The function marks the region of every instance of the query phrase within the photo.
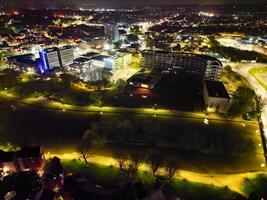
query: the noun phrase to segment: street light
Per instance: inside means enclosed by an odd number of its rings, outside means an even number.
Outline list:
[[[204,124],[208,125],[209,124],[209,120],[205,118],[204,121],[203,119]]]

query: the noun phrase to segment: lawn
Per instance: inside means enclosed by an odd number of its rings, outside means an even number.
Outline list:
[[[109,187],[116,185],[122,179],[123,175],[119,170],[119,169],[112,166],[106,166],[94,164],[86,165],[82,162],[77,160],[69,160],[61,160],[61,162],[66,171],[72,173],[77,173],[87,177],[89,179],[97,184],[100,184]],[[204,184],[192,182],[182,179],[175,179],[168,181],[178,195],[183,198],[190,199],[231,199],[234,197],[240,196],[239,194],[230,190],[226,187],[217,187],[213,185]],[[156,179],[147,172],[139,172],[138,176],[144,185],[145,189],[149,189],[153,187]]]
[[[253,68],[249,70],[249,73],[260,83],[263,88],[267,91],[267,67],[260,67],[256,68]]]

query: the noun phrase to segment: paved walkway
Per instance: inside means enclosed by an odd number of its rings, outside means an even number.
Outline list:
[[[70,111],[73,112],[93,112],[98,113],[101,115],[104,113],[116,113],[133,114],[150,115],[154,117],[161,116],[169,116],[187,118],[203,119],[203,122],[208,123],[208,120],[230,121],[234,122],[247,123],[253,123],[257,124],[257,121],[245,121],[241,118],[228,118],[223,114],[214,113],[198,112],[186,112],[174,110],[162,109],[156,108],[158,109],[150,108],[134,108],[120,107],[102,106],[104,107],[96,106],[78,106],[66,104],[59,102],[50,100],[44,97],[34,98],[30,98],[20,99],[16,98],[4,91],[0,91],[0,97],[8,100],[13,102],[17,104],[21,104],[35,107],[40,108],[56,110],[64,112]]]
[[[263,173],[266,173],[263,171],[259,171],[242,173],[230,174],[216,174],[200,173],[189,171],[183,170],[179,170],[175,173],[174,178],[181,179],[181,180],[185,179],[189,181],[196,182],[204,184],[212,184],[219,187],[223,187],[227,186],[228,188],[241,194],[245,195],[243,191],[242,190],[242,185],[245,178],[252,178],[256,175]],[[119,168],[117,161],[114,158],[106,156],[100,156],[96,155],[94,156],[89,158],[89,162],[96,164],[107,166],[113,166]],[[75,159],[79,159],[82,157],[77,152],[60,154],[55,154],[50,152],[45,154],[46,158],[52,158],[55,156],[59,157],[61,159],[68,159],[70,160]],[[140,163],[139,170],[144,171],[149,171],[149,167],[144,163]],[[160,168],[159,171],[160,174],[166,174],[166,170],[164,168]]]

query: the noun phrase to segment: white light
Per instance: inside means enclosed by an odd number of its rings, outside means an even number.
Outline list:
[[[209,124],[209,120],[207,119],[205,119],[203,120],[204,124],[208,125]]]
[[[107,43],[105,43],[104,46],[104,50],[110,50],[111,49],[111,45],[110,45]]]

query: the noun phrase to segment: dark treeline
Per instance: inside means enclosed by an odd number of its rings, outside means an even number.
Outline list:
[[[186,126],[182,127],[178,126],[170,126],[167,124],[161,124],[157,119],[147,120],[138,120],[118,118],[112,118],[114,119],[103,120],[92,124],[90,129],[85,132],[83,140],[97,141],[97,143],[116,144],[123,144],[127,143],[148,145],[154,147],[162,149],[189,150],[199,151],[203,153],[216,154],[221,154],[234,155],[250,153],[254,153],[254,143],[248,138],[244,137],[240,134],[235,134],[230,126],[220,129],[216,129],[216,133],[212,127],[204,126],[190,127]]]

